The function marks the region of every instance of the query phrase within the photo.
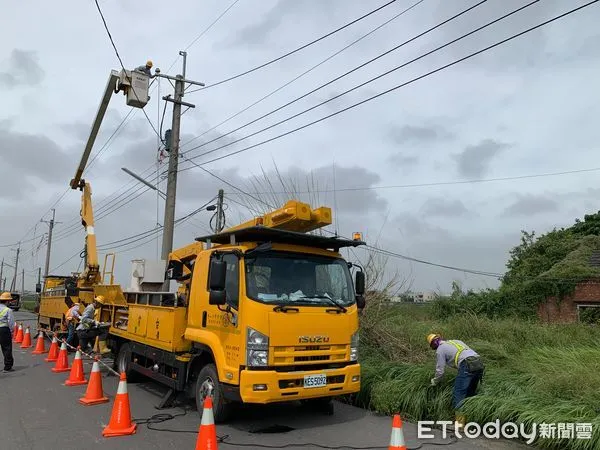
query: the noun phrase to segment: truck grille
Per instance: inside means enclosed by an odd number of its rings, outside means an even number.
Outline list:
[[[349,350],[347,345],[312,345],[308,346],[277,346],[273,348],[273,364],[277,366],[287,365],[285,366],[321,363],[337,363],[345,361]]]

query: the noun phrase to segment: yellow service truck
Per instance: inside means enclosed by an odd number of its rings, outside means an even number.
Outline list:
[[[204,398],[210,393],[213,397],[215,422],[225,421],[236,403],[268,403],[302,400],[316,403],[331,409],[331,397],[360,391],[361,372],[358,357],[358,310],[364,307],[365,276],[362,268],[344,260],[338,250],[364,244],[358,234],[352,240],[308,233],[331,223],[331,208],[314,209],[302,202],[290,201],[281,208],[245,223],[213,235],[197,238],[195,242],[170,253],[165,278],[180,283],[177,292],[123,292],[118,285],[94,285],[94,294],[105,298],[100,321],[110,323],[107,345],[115,355],[115,367],[131,377],[141,373],[170,387],[161,404],[166,405],[174,394],[185,391],[193,398],[201,415]],[[353,266],[357,268],[354,282],[351,273]]]

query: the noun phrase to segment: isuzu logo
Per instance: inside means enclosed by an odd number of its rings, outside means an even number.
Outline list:
[[[299,336],[299,343],[328,343],[329,341],[329,337],[327,336]]]

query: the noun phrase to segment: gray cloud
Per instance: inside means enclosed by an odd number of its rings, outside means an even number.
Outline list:
[[[23,85],[38,85],[43,79],[45,74],[38,62],[37,53],[33,51],[27,51],[18,49],[14,49],[11,54],[8,63],[8,68],[4,71],[0,72],[0,84],[9,87]]]
[[[429,199],[422,205],[421,209],[422,213],[429,216],[450,217],[460,217],[468,214],[469,212],[462,201],[457,199],[453,200],[449,200],[439,197],[441,198],[433,198]]]
[[[487,172],[489,164],[496,155],[503,150],[510,146],[505,143],[496,141],[492,139],[486,139],[475,145],[470,145],[465,148],[462,153],[454,156],[457,166],[459,174],[464,177],[481,177]]]
[[[39,134],[30,134],[13,131],[6,127],[0,127],[0,147],[2,151],[0,155],[0,172],[4,186],[11,186],[11,189],[0,189],[0,197],[9,198],[22,198],[29,195],[33,192],[32,185],[34,179],[46,183],[53,183],[61,181],[61,171],[71,163],[65,152],[52,140],[46,136]]]
[[[437,125],[422,126],[408,125],[402,126],[392,126],[388,133],[391,140],[398,145],[402,145],[407,143],[426,144],[444,140],[448,140],[454,138],[454,134],[444,128],[444,127]]]
[[[525,215],[529,216],[542,213],[555,212],[559,209],[559,205],[557,201],[546,196],[528,195],[524,195],[504,210],[504,215],[516,216]]]
[[[388,161],[393,165],[398,166],[402,168],[407,169],[415,165],[419,162],[419,158],[416,156],[406,155],[402,153],[396,153],[388,157]]]

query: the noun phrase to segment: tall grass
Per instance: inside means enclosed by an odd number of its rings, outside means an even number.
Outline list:
[[[429,319],[430,307],[413,305],[376,305],[370,304],[362,317],[361,352],[369,356],[363,360],[363,390],[356,400],[361,405],[386,414],[399,412],[409,420],[453,420],[454,414],[451,408],[452,389],[456,371],[448,368],[445,377],[440,385],[433,387],[429,384],[435,369],[435,353],[426,345],[425,336],[431,332],[440,333],[446,337],[464,340],[483,356],[486,364],[486,373],[478,395],[465,401],[463,408],[468,420],[482,423],[496,421],[521,423],[528,427],[533,424],[569,422],[592,423],[594,427],[592,440],[538,438],[535,443],[539,448],[558,449],[600,449],[600,399],[600,328],[582,325],[544,325],[517,319],[494,320],[474,315],[454,316],[445,320]]]

